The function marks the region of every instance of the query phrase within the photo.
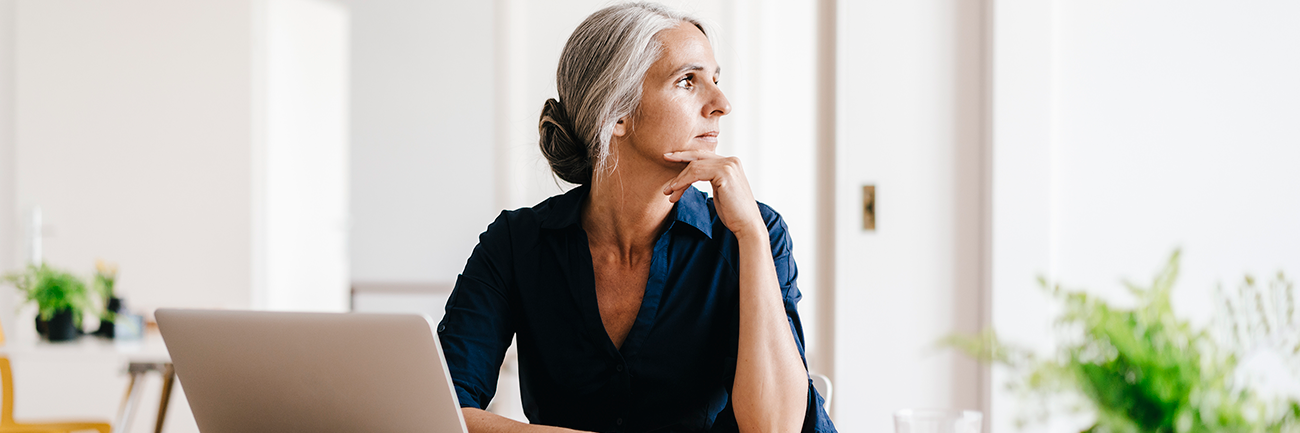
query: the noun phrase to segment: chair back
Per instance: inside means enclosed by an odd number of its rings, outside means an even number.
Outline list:
[[[15,423],[13,416],[14,403],[14,397],[13,378],[10,360],[5,356],[0,356],[0,385],[3,389],[2,394],[3,401],[0,404],[0,425],[11,425]]]
[[[824,400],[824,407],[829,407],[831,403],[833,392],[833,386],[829,377],[821,374],[813,373],[809,375],[813,381],[813,385],[822,396]]]

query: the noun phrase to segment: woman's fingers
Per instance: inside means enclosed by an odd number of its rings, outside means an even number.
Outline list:
[[[676,203],[690,186],[694,182],[705,181],[710,182],[715,195],[714,200],[718,214],[724,224],[737,234],[750,227],[762,226],[762,220],[738,158],[720,156],[712,152],[695,150],[666,153],[664,157],[667,161],[688,163],[685,168],[664,187],[663,194],[668,195],[671,202]]]
[[[684,169],[672,180],[667,184],[664,190],[664,194],[669,195],[670,202],[675,203],[687,189],[690,185],[698,181],[705,181],[710,180],[699,175],[699,166],[693,163]]]
[[[666,160],[676,162],[684,162],[688,163],[687,167],[676,177],[665,186],[663,193],[670,196],[670,201],[675,203],[690,185],[698,181],[713,181],[715,176],[707,172],[709,168],[701,168],[702,165],[713,165],[711,164],[702,164],[706,161],[711,162],[725,158],[709,151],[691,150],[666,153],[664,156]]]
[[[675,191],[669,196],[670,203],[676,203],[687,190],[683,188]]]
[[[722,157],[710,151],[694,150],[690,150],[686,151],[681,151],[666,153],[664,156],[666,160],[677,162],[687,162],[699,160],[723,158]]]

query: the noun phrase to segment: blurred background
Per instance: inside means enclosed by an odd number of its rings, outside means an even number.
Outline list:
[[[1046,352],[1056,341],[1051,325],[1057,309],[1036,281],[1041,276],[1122,304],[1128,299],[1122,281],[1148,282],[1176,247],[1184,253],[1173,308],[1197,325],[1212,321],[1216,286],[1234,287],[1246,274],[1300,273],[1300,3],[1287,1],[953,0],[665,0],[712,23],[731,113],[724,121],[720,152],[741,157],[757,198],[785,216],[796,246],[809,367],[834,382],[833,418],[841,431],[890,431],[892,411],[910,406],[982,409],[992,431],[1015,431],[1013,419],[1022,404],[1004,388],[1010,374],[935,344],[946,335],[993,328],[1006,340]],[[554,97],[555,64],[571,30],[606,0],[466,1],[404,0],[0,0],[0,271],[19,271],[35,260],[89,277],[98,258],[118,265],[117,292],[130,312],[148,319],[158,307],[426,313],[436,319],[480,232],[503,210],[525,207],[573,187],[552,177],[537,149],[536,121],[545,98]],[[127,380],[121,358],[74,356],[14,359],[15,415],[21,418],[112,418]],[[0,288],[0,322],[9,341],[34,340],[36,307],[7,285]],[[197,431],[181,391],[176,391],[164,431]],[[517,381],[506,371],[494,410],[519,418]],[[1281,367],[1267,374],[1284,391],[1300,397],[1300,379]],[[150,375],[139,419],[151,419],[160,381]],[[1043,431],[1079,431],[1087,416],[1054,418]],[[137,421],[133,431],[152,431],[153,423]]]

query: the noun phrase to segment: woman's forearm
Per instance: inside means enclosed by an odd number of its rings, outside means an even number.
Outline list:
[[[804,419],[807,401],[807,376],[789,325],[771,253],[770,241],[765,226],[738,235],[739,251],[739,335],[736,372],[732,398],[738,425],[742,432],[798,432]]]
[[[469,407],[461,408],[469,433],[546,433],[575,432],[575,430],[523,423],[480,409]]]

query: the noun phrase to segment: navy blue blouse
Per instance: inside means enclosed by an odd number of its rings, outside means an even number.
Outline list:
[[[531,423],[602,432],[737,432],[730,396],[736,368],[738,332],[738,243],[718,217],[711,198],[691,187],[669,213],[673,221],[655,243],[649,276],[639,312],[621,348],[615,347],[604,328],[597,305],[593,264],[586,234],[580,223],[580,206],[590,188],[582,186],[529,208],[503,212],[484,232],[457,281],[437,330],[461,407],[485,408],[495,394],[499,369],[512,337],[517,337],[520,384],[524,411]],[[775,210],[758,204],[770,234],[774,263],[792,333],[802,357],[804,353],[802,328],[796,306],[801,296],[796,284],[797,271],[786,226]],[[836,431],[810,381],[803,432],[832,432]]]

